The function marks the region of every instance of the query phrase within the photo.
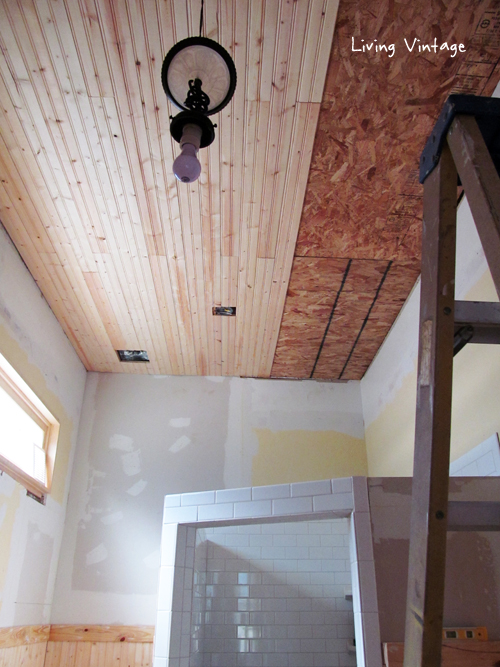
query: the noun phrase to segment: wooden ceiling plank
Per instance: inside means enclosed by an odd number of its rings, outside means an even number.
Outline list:
[[[229,321],[233,318],[224,316],[220,316],[221,324],[222,343],[221,358],[221,373],[224,377],[230,375],[230,354],[231,342],[230,337],[232,332],[229,326]],[[230,293],[231,269],[230,256],[222,256],[222,285],[221,287],[222,305],[232,305],[229,303]]]
[[[7,231],[15,238],[10,223],[10,218],[22,220],[18,233],[23,231],[28,222],[38,217],[37,211],[43,212],[43,207],[25,211],[25,204],[32,204],[29,196],[25,190],[21,176],[12,162],[9,164],[4,161],[5,152],[0,149],[0,170],[4,177],[2,185],[2,191],[9,198],[4,200],[4,206],[9,212],[16,211],[16,216],[7,215],[4,219]],[[64,301],[66,297],[74,292],[80,295],[82,301],[92,300],[78,268],[76,258],[71,262],[70,246],[60,242],[58,238],[53,236],[54,248],[60,260],[59,265],[55,264],[48,268],[48,276],[52,275],[56,268],[64,264],[70,284],[59,296],[60,301]],[[90,308],[89,313],[82,318],[81,322],[91,322],[99,328],[98,315],[96,321],[96,311]],[[33,233],[26,229],[27,236],[23,243],[18,244],[20,248],[26,247],[27,238],[32,239]],[[37,273],[36,268],[38,262],[36,260],[28,263],[36,277]],[[85,355],[86,359],[92,358],[87,351]],[[0,147],[3,139],[0,136]]]
[[[59,6],[49,8],[45,2],[37,2],[36,10],[25,3],[26,34],[21,35],[24,57],[29,66],[33,88],[39,102],[45,125],[49,128],[49,132],[54,149],[53,168],[60,194],[55,201],[69,238],[84,256],[82,269],[95,271],[94,252],[98,251],[100,244],[89,221],[89,211],[80,192],[80,181],[87,178],[76,170],[82,165],[85,153],[80,152],[75,138],[83,134],[82,117],[88,104],[84,81],[71,33],[67,25],[67,17],[63,9],[63,18],[66,22],[62,26],[56,25],[56,18],[50,10]],[[70,35],[69,42],[63,47],[60,41],[61,27],[66,28]],[[38,121],[37,128],[43,125]],[[82,115],[81,103],[84,107]]]
[[[248,234],[245,246],[246,250],[246,257],[242,258],[241,271],[239,279],[238,300],[237,313],[238,321],[242,323],[242,328],[241,337],[243,341],[243,349],[236,367],[239,375],[244,376],[249,376],[252,360],[249,359],[252,321],[252,311],[256,271],[258,239],[258,227],[249,226],[247,233]]]
[[[269,299],[272,283],[275,259],[259,259],[257,261],[257,272],[254,292],[255,312],[252,314],[257,326],[255,332],[252,332],[252,340],[255,342],[253,348],[253,361],[251,373],[252,376],[259,376],[261,361],[263,351],[268,309],[262,306],[269,304]]]
[[[84,78],[84,85],[90,97],[112,97],[114,92],[101,30],[98,9],[94,0],[83,0],[76,2],[71,1],[63,3],[68,16],[68,21],[79,56]],[[53,10],[57,12],[63,11],[58,7]]]
[[[95,257],[99,276],[108,299],[115,313],[124,342],[125,347],[119,349],[139,349],[139,341],[136,330],[128,309],[126,301],[124,297],[122,285],[118,276],[113,259],[109,254],[101,254]]]
[[[279,17],[281,10],[281,6],[286,0],[265,0],[263,19],[262,53],[260,63],[261,68],[260,81],[260,88],[257,99],[262,102],[271,102],[271,96],[273,88],[273,83],[275,60],[275,44],[279,26]]]
[[[140,349],[148,348],[151,355],[154,345],[152,336],[142,314],[147,311],[143,308],[141,297],[135,289],[131,290],[130,285],[137,282],[143,285],[143,293],[152,288],[150,283],[147,289],[142,280],[141,257],[146,255],[146,247],[134,251],[135,247],[127,237],[127,230],[140,226],[141,220],[134,194],[135,188],[130,178],[126,150],[121,137],[123,133],[119,123],[118,112],[113,100],[100,98],[91,100],[99,134],[95,134],[92,151],[96,153],[94,158],[97,164],[103,164],[101,186],[105,194],[106,206],[111,211],[104,225],[110,248],[110,255],[117,271],[124,296],[140,345]],[[108,173],[113,173],[117,175],[112,185],[108,180]],[[161,344],[157,334],[156,349],[160,352]],[[135,240],[140,235],[140,231],[131,237]],[[130,181],[124,184],[120,175]]]
[[[339,3],[339,0],[311,0],[305,44],[305,51],[303,57],[303,65],[298,88],[297,101],[304,102],[321,102],[323,95],[324,86],[329,62]]]
[[[285,207],[282,213],[283,218],[291,221],[286,235],[283,227],[278,238],[277,253],[270,299],[270,315],[268,319],[266,339],[268,347],[263,351],[260,376],[269,377],[272,367],[272,361],[277,343],[286,295],[286,286],[288,285],[292,266],[296,240],[300,222],[307,183],[309,167],[320,109],[320,105],[315,103],[297,103],[295,112],[296,122],[296,129],[293,134],[294,142],[291,153],[295,156],[294,163],[295,180],[290,173],[291,182],[290,191],[293,195],[285,199]]]
[[[136,123],[128,114],[120,113],[111,99],[104,100],[108,123],[116,123],[116,130],[104,134],[120,139],[112,146],[117,153],[121,166],[120,172],[123,177],[129,180],[129,185],[126,189],[128,195],[127,199],[139,224],[134,226],[135,232],[132,237],[139,242],[139,252],[147,256],[147,246],[142,250],[140,246],[144,243],[141,228],[148,221],[151,210],[144,191],[150,189],[154,190],[154,180],[150,166],[144,169],[144,164],[149,164],[149,148],[143,120],[142,104],[140,102],[140,93],[137,88],[137,76],[135,70],[131,72],[123,71],[120,56],[116,51],[113,20],[114,15],[107,13],[103,29],[106,39],[106,45],[116,88],[123,94],[132,86],[134,91],[131,102],[135,110]],[[152,334],[161,350],[163,334],[160,324],[161,318],[156,306],[146,302],[147,313],[153,307],[154,321],[160,328]],[[145,270],[146,274],[143,279],[147,280],[147,293],[154,303],[153,296],[155,289],[150,267],[144,263],[140,271]],[[162,237],[158,227],[159,213],[155,206],[156,232],[147,223],[146,228],[150,231],[156,252],[164,250],[161,246],[157,249],[157,241]],[[128,28],[123,19],[119,27],[121,39],[125,42],[124,48],[131,52],[131,37],[127,32]],[[143,178],[147,179],[145,184]]]
[[[251,255],[254,251],[253,242],[258,236],[258,231],[265,176],[265,158],[267,150],[267,133],[270,111],[270,102],[251,103],[251,110],[256,112],[249,116],[250,127],[247,133],[248,140],[246,145],[244,158],[245,170],[244,180],[247,185],[244,192],[242,213],[243,219],[242,244],[240,250],[240,270],[238,300],[238,312],[242,312],[242,317],[238,316],[237,336],[236,367],[240,369],[239,374],[247,376],[249,372],[247,367],[248,349],[251,340],[249,332],[251,324],[252,302],[254,297],[253,284],[255,274],[256,258]],[[252,133],[255,134],[252,142]]]
[[[252,104],[259,101],[260,80],[262,69],[262,58],[264,35],[264,22],[265,0],[251,0],[249,7],[248,31],[247,40],[247,53],[245,67],[245,99],[247,103],[247,108],[252,108]]]
[[[58,142],[64,146],[63,152],[66,152],[59,125],[57,116],[53,109],[52,102],[48,97],[45,84],[41,79],[37,60],[33,54],[31,37],[19,15],[17,5],[11,4],[8,9],[14,16],[19,34],[11,30],[12,15],[7,16],[0,6],[0,33],[4,46],[4,56],[9,59],[12,76],[3,77],[12,100],[12,92],[16,101],[16,111],[24,127],[24,131],[31,134],[35,144],[48,160],[48,174],[44,173],[46,185],[50,190],[49,175],[53,176],[55,187],[51,187],[52,205],[58,212],[58,216],[62,221],[76,257],[86,270],[94,269],[92,253],[87,238],[83,235],[76,239],[71,222],[71,213],[66,209],[73,199],[65,176],[64,157],[55,147]],[[47,63],[48,76],[52,69],[51,64]],[[38,42],[42,39],[38,34]]]

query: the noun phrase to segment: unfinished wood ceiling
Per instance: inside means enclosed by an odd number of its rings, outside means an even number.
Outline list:
[[[167,103],[159,77],[163,58],[174,42],[198,33],[200,0],[0,0],[0,218],[86,367],[94,371],[342,379],[362,377],[419,273],[419,238],[421,222],[421,190],[415,174],[419,155],[444,99],[451,90],[490,95],[499,75],[500,36],[498,3],[457,0],[452,3],[341,0],[334,36],[337,0],[205,0],[204,34],[227,47],[235,61],[239,79],[232,103],[213,119],[217,124],[215,144],[199,153],[203,171],[199,181],[189,186],[176,182],[171,163],[180,150],[169,134],[169,116],[177,111]],[[430,41],[465,42],[468,52],[456,56],[408,53],[402,38]],[[396,44],[395,56],[351,52],[352,36]],[[145,349],[151,363],[120,364],[115,349]],[[213,305],[237,306],[235,318],[212,316]]]

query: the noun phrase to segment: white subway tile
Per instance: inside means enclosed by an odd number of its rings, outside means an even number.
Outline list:
[[[250,651],[254,653],[266,653],[274,651],[275,644],[275,640],[271,639],[250,639],[249,641],[250,647]]]
[[[167,667],[167,664],[168,658],[154,657],[153,663],[153,667]]]
[[[179,494],[171,494],[173,495],[169,495],[165,496],[164,501],[164,508],[179,507],[181,503],[181,495]]]
[[[297,521],[295,522],[291,522],[283,524],[285,529],[285,534],[301,535],[308,534],[308,527],[309,521]]]
[[[251,487],[245,487],[245,488],[217,490],[215,503],[230,503],[244,501],[249,501],[252,499],[251,494]]]
[[[285,547],[285,554],[286,558],[295,559],[307,559],[309,556],[309,547],[299,547],[293,546],[295,547]]]
[[[174,566],[160,566],[159,586],[157,607],[159,611],[172,611],[172,598],[174,578]]]
[[[320,535],[325,534],[332,534],[332,526],[340,519],[332,519],[330,520],[320,520],[312,521],[308,522],[308,530],[309,534],[316,534]]]
[[[274,593],[276,598],[298,598],[299,594],[299,588],[297,585],[281,584],[274,584]]]
[[[317,496],[313,496],[313,506],[315,512],[334,511],[343,511],[347,512],[352,510],[353,504],[352,494],[348,493],[340,494]]]
[[[234,517],[238,518],[259,517],[272,515],[271,500],[256,500],[258,501],[242,502],[238,502],[234,504]]]
[[[283,626],[277,625],[271,624],[273,625],[264,625],[262,628],[262,637],[269,639],[283,639],[287,637],[287,628],[291,626]]]
[[[286,598],[281,599],[272,597],[273,598],[263,599],[261,600],[262,606],[262,611],[286,611]]]
[[[197,521],[197,506],[192,506],[190,507],[166,508],[164,511],[164,523],[189,523]]]
[[[311,611],[306,611],[302,612],[299,612],[300,620],[300,624],[320,625],[325,624],[325,612]]]
[[[335,478],[331,480],[332,484],[332,489],[334,493],[348,493],[352,491],[352,477],[346,478]]]
[[[262,524],[262,534],[273,534],[271,535],[283,534],[286,532],[285,529],[289,524],[283,523],[271,523],[267,524]]]
[[[273,546],[269,547],[261,547],[261,557],[265,559],[285,559],[286,556],[285,547],[276,547]]]
[[[369,512],[369,503],[368,494],[367,477],[356,476],[352,478],[353,487],[354,507],[353,505],[354,511]]]
[[[250,540],[249,542],[250,546],[266,546],[270,547],[273,546],[273,540],[275,536],[271,534],[260,534],[256,535],[249,535]]]
[[[380,648],[380,633],[378,613],[361,613],[360,615],[362,620],[363,632],[363,638],[365,661],[365,667],[382,667],[382,662]]]
[[[333,551],[331,547],[309,547],[309,557],[312,559],[333,559]]]
[[[289,667],[313,667],[314,663],[313,661],[315,654],[309,654],[298,653],[294,654],[289,654]],[[327,662],[327,665],[321,665],[321,667],[331,667]],[[320,655],[319,653],[315,655]]]
[[[313,653],[324,653],[326,640],[319,638],[312,639],[301,639],[301,652],[310,654]]]
[[[249,623],[252,625],[271,625],[275,624],[275,613],[267,611],[258,611],[256,612],[250,612],[249,619]]]
[[[304,535],[297,535],[297,546],[303,547],[316,546],[320,546],[321,542],[321,536],[316,534],[310,535],[309,533]]]
[[[288,625],[286,627],[287,633],[287,637],[293,639],[299,639],[312,638],[312,626],[306,625]]]
[[[296,625],[305,624],[309,622],[305,620],[302,624],[301,617],[301,613],[297,611],[287,611],[283,612],[275,612],[275,625]]]
[[[292,483],[291,485],[291,497],[304,496],[310,496],[328,494],[332,493],[331,479],[327,480],[322,480],[306,482]]]
[[[279,535],[273,535],[273,545],[277,547],[291,547],[296,546],[297,542],[297,536],[290,534],[283,534]]]
[[[341,667],[338,654],[320,653],[315,653],[310,655],[314,658],[313,667]]]
[[[237,599],[237,610],[241,612],[245,612],[262,611],[262,600],[258,598],[246,598],[242,599]]]
[[[354,560],[373,560],[374,557],[373,552],[372,533],[370,515],[368,512],[360,512],[356,511],[352,513],[350,521],[351,526],[350,537],[351,535],[350,546],[350,554],[351,562]]]
[[[278,652],[288,652],[290,659],[292,654],[300,654],[300,658],[301,657],[305,657],[300,652],[300,639],[289,639],[283,640],[279,639],[275,641],[275,650]],[[300,661],[300,665],[304,665],[304,660]]]
[[[188,493],[181,494],[181,506],[187,506],[200,505],[213,504],[215,501],[215,491],[206,491],[202,492],[198,492]]]
[[[345,544],[344,535],[330,534],[328,535],[321,535],[320,540],[321,546],[340,547],[346,546]]]
[[[241,534],[237,533],[233,535],[226,535],[225,544],[228,547],[249,547],[249,535]]]
[[[289,484],[283,484],[279,485],[274,485],[259,487],[252,487],[252,500],[265,500],[269,499],[271,500],[281,498],[289,498],[291,494]]]
[[[198,521],[208,521],[212,520],[233,518],[234,511],[232,503],[227,503],[225,504],[218,504],[202,506],[198,506]]]
[[[288,657],[288,653],[269,653],[263,655],[263,667],[289,667]]]
[[[297,571],[298,567],[298,562],[300,561],[289,559],[275,559],[273,569],[274,572],[292,572]]]
[[[297,498],[292,498],[273,500],[273,514],[277,516],[312,512],[312,497],[299,497]],[[320,496],[326,498],[331,496]]]
[[[357,567],[355,569],[356,564],[353,564],[353,571],[357,568],[359,581],[361,608],[361,612],[378,612],[378,605],[375,572],[374,561],[357,561]]]
[[[175,558],[177,539],[177,533],[178,527],[176,523],[163,525],[161,541],[161,565],[166,566],[173,566],[175,563]]]
[[[239,653],[237,657],[237,667],[262,667],[263,663],[263,654],[259,653]]]
[[[155,632],[154,649],[155,657],[161,657],[168,658],[170,645],[171,629],[172,613],[165,611],[158,611]]]
[[[312,602],[311,598],[302,598],[297,597],[293,598],[287,598],[287,611],[312,611]]]

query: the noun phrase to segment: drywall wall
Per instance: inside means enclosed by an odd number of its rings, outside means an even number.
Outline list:
[[[369,475],[399,476],[412,475],[416,400],[416,380],[420,287],[419,281],[361,383]],[[500,345],[467,345],[454,359],[451,447],[451,460],[458,458],[500,430]],[[499,301],[497,296],[467,201],[464,199],[460,205],[457,220],[457,265],[456,298],[460,300]]]
[[[0,478],[0,626],[43,624],[49,621],[55,576],[61,542],[72,457],[75,446],[86,376],[85,370],[2,226],[0,224],[0,352],[17,371],[59,421],[61,426],[51,494],[45,507],[27,497],[25,489],[4,473]]]
[[[370,478],[368,482],[381,636],[382,641],[404,641],[404,632],[410,528],[411,498],[411,478]],[[444,620],[444,627],[463,627],[486,626],[490,640],[500,640],[500,532],[449,532],[447,542]],[[451,478],[449,499],[454,501],[497,500],[500,494],[500,479],[492,477],[480,478]]]
[[[363,426],[359,383],[335,384],[247,379],[97,374],[91,372],[88,376],[68,512],[52,617],[54,623],[153,624],[155,619],[163,497],[172,493],[241,487],[266,483],[298,481],[366,473],[366,459],[363,444]],[[350,468],[346,461],[346,442],[353,442]],[[284,443],[290,444],[292,456],[288,457]],[[287,470],[287,478],[283,479],[282,466]]]

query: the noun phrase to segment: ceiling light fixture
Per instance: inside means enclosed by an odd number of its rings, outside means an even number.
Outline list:
[[[201,172],[201,166],[197,158],[198,149],[209,146],[215,139],[215,126],[208,117],[222,110],[232,98],[236,85],[236,71],[234,63],[228,52],[215,41],[201,36],[203,21],[203,0],[202,0],[200,18],[200,36],[187,38],[174,45],[165,57],[162,68],[162,85],[169,100],[182,111],[171,119],[170,131],[172,136],[181,146],[181,154],[174,160],[173,167],[175,176],[182,182],[190,183],[196,180]]]

